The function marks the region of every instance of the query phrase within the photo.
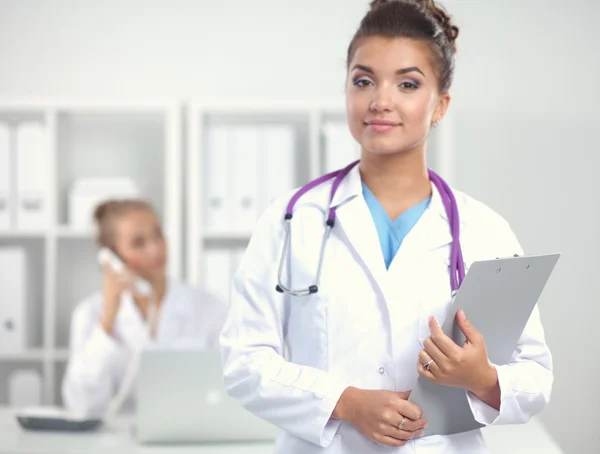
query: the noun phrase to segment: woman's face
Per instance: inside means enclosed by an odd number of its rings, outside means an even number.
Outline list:
[[[163,278],[166,272],[167,252],[166,242],[163,235],[161,227],[154,213],[145,209],[139,209],[126,213],[115,221],[115,248],[129,269],[135,274],[150,281]]]
[[[445,113],[450,99],[449,93],[439,94],[438,83],[434,68],[434,57],[427,45],[422,41],[406,38],[392,38],[373,36],[359,40],[349,65],[346,89],[346,104],[349,126],[352,135],[361,145],[363,151],[380,155],[387,155],[412,150],[423,144],[430,130],[432,123],[441,119]]]

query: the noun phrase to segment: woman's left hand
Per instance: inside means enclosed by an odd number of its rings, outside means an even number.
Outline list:
[[[461,348],[444,333],[435,317],[430,317],[429,324],[431,336],[424,341],[424,349],[419,353],[418,366],[418,371],[420,375],[441,385],[466,389],[477,395],[484,394],[490,390],[496,388],[498,379],[496,370],[489,360],[483,335],[471,324],[462,310],[457,313],[457,323],[467,339]]]

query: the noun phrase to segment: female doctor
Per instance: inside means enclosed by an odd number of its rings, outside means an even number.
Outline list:
[[[360,163],[279,199],[263,213],[233,281],[230,311],[221,335],[225,381],[229,394],[247,409],[282,429],[276,445],[277,454],[368,453],[466,454],[487,452],[480,429],[448,436],[427,435],[427,415],[407,398],[420,375],[441,385],[463,389],[475,419],[484,425],[524,423],[543,409],[549,400],[553,379],[551,359],[536,306],[508,364],[492,364],[487,357],[485,340],[462,311],[457,321],[468,341],[458,346],[440,330],[457,279],[451,255],[453,234],[459,230],[462,255],[458,268],[475,261],[523,254],[509,224],[491,208],[447,186],[426,168],[427,138],[431,127],[441,122],[449,105],[457,31],[448,14],[431,0],[374,1],[349,46],[347,64],[346,102],[349,130],[362,147]],[[453,196],[460,221],[446,207]],[[325,233],[330,226],[329,237],[323,244]]]
[[[127,268],[121,273],[116,273],[109,264],[104,267],[104,282],[102,291],[85,298],[75,309],[72,317],[70,337],[70,356],[62,386],[63,400],[68,409],[90,415],[102,415],[119,390],[134,355],[150,329],[151,341],[159,345],[171,345],[177,342],[191,342],[198,347],[217,348],[219,333],[226,315],[225,303],[166,276],[167,245],[155,212],[149,204],[140,200],[106,201],[97,207],[95,214],[99,234],[97,241],[101,247],[109,248],[116,252]],[[133,281],[140,276],[150,284],[151,292],[147,295],[139,294]],[[132,410],[135,404],[135,393],[130,393],[124,407]],[[155,317],[151,317],[152,302],[156,304]],[[153,318],[153,326],[147,326]]]

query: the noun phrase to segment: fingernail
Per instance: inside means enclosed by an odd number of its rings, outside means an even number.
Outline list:
[[[418,435],[420,437],[422,437],[424,435],[424,431],[422,430],[421,430]]]

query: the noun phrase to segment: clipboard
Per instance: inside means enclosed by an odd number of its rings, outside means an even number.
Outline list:
[[[443,331],[458,345],[462,345],[466,340],[456,321],[456,313],[462,308],[471,322],[484,336],[490,361],[497,365],[504,365],[510,361],[519,339],[544,288],[560,256],[558,253],[544,255],[518,256],[473,262],[467,273],[459,290],[448,308],[445,320],[441,324]],[[443,386],[419,376],[409,400],[422,408],[429,424],[425,431],[425,436],[436,435],[449,435],[468,431],[484,427],[474,418],[464,389]]]

